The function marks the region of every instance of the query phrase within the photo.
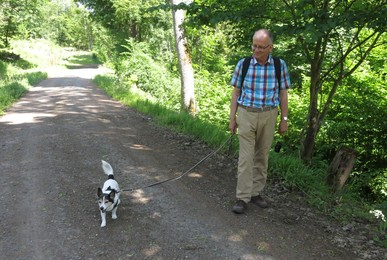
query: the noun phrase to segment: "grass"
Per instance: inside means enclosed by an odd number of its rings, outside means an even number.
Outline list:
[[[28,91],[31,87],[47,77],[47,73],[38,70],[39,69],[55,65],[63,65],[63,60],[69,56],[69,51],[59,47],[45,40],[34,40],[32,41],[15,41],[11,42],[11,48],[0,50],[0,114],[4,114],[7,108],[8,108]]]
[[[4,114],[7,108],[8,108],[16,101],[26,93],[30,87],[36,84],[47,77],[47,73],[37,71],[35,72],[27,72],[21,69],[15,67],[11,64],[8,64],[0,60],[0,67],[5,68],[0,71],[0,115]]]
[[[72,56],[67,59],[68,61],[68,63],[75,65],[88,65],[97,64],[101,64],[101,63],[98,59],[93,53],[91,56],[89,52],[80,52],[79,54]]]

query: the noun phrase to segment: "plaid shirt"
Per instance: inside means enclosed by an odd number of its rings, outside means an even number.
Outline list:
[[[260,65],[253,56],[251,60],[243,85],[242,91],[237,102],[244,106],[256,108],[262,107],[277,106],[279,105],[279,88],[276,76],[275,74],[274,61],[270,54],[266,65]],[[237,63],[231,80],[230,85],[236,87],[241,88],[242,76],[242,69],[244,58]],[[281,62],[281,90],[287,89],[291,88],[290,78],[286,64],[282,59]]]

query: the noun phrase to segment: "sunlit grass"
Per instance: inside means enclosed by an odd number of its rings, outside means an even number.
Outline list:
[[[77,54],[68,58],[67,60],[70,66],[71,65],[88,65],[97,64],[101,64],[101,63],[95,55],[87,52],[79,52],[79,54]]]
[[[35,40],[33,41],[13,41],[11,44],[11,48],[1,50],[0,55],[0,114],[4,114],[7,108],[10,106],[27,92],[29,88],[47,77],[47,73],[45,72],[38,71],[37,68],[43,68],[48,66],[60,64],[65,53],[62,49],[44,40]]]

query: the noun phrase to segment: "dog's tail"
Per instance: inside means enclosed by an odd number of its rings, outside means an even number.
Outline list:
[[[113,170],[113,169],[109,163],[103,160],[101,160],[102,162],[102,166],[103,170],[105,173],[105,174],[109,176],[110,175],[114,175]]]

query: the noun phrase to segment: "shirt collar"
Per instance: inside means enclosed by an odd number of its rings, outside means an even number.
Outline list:
[[[274,60],[271,54],[271,52],[268,57],[267,63],[272,64],[274,63]],[[254,63],[252,64],[256,65],[258,62],[255,58],[253,54],[253,61]]]

